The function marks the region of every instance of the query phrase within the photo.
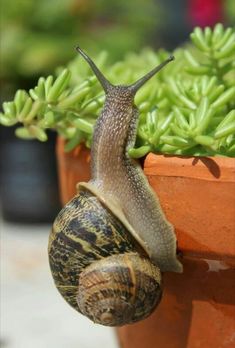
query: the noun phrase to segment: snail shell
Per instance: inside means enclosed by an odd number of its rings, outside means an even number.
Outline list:
[[[161,299],[161,276],[159,268],[153,264],[140,246],[136,242],[120,221],[96,196],[85,188],[81,188],[79,193],[61,210],[54,223],[49,243],[49,262],[56,286],[61,294],[70,305],[97,323],[110,326],[119,326],[137,321],[150,315]]]
[[[144,318],[151,314],[154,309],[161,299],[161,289],[160,285],[161,277],[159,269],[150,262],[149,259],[141,257],[138,253],[129,253],[110,256],[106,259],[99,260],[86,268],[80,277],[80,283],[77,297],[77,301],[80,305],[81,312],[92,320],[98,323],[113,326],[119,326],[128,323],[132,323]]]

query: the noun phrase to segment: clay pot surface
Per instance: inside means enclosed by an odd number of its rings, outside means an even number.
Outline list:
[[[90,177],[90,150],[83,146],[79,146],[74,149],[68,153],[64,152],[64,142],[62,138],[58,138],[56,151],[57,157],[58,172],[59,178],[59,182],[60,196],[62,204],[65,205],[76,193],[76,183],[84,181],[89,181]]]
[[[235,347],[235,204],[235,159],[218,157],[208,158],[187,158],[149,154],[144,162],[144,170],[152,187],[158,195],[163,209],[168,219],[175,227],[179,249],[183,256],[184,274],[169,273],[164,275],[164,295],[161,303],[152,316],[141,322],[118,329],[121,348],[153,348],[157,347],[166,348],[220,348],[224,347],[229,348]]]
[[[147,176],[151,186],[158,195],[163,209],[168,219],[175,227],[179,248],[185,256],[188,255],[197,257],[227,261],[234,259],[235,255],[235,158],[215,157],[201,157],[196,158],[190,157],[186,158],[173,156],[161,156],[153,154],[149,154],[146,159],[144,165],[144,171]]]

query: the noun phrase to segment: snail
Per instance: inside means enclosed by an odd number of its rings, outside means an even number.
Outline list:
[[[67,302],[75,309],[89,318],[96,323],[109,326],[120,326],[138,321],[150,315],[159,303],[162,295],[161,272],[182,272],[182,266],[176,255],[176,240],[173,227],[166,219],[162,211],[157,197],[149,185],[138,162],[130,158],[128,154],[128,149],[134,146],[138,119],[138,110],[134,103],[134,97],[139,88],[175,57],[171,56],[136,82],[128,86],[119,85],[115,86],[108,81],[94,63],[78,46],[77,50],[90,66],[104,90],[106,95],[104,107],[96,123],[91,151],[91,180],[87,183],[79,183],[77,187],[78,192],[72,200],[66,204],[55,219],[50,236],[48,249],[50,266],[56,287]]]

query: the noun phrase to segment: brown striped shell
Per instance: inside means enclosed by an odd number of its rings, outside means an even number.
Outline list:
[[[84,270],[80,277],[78,294],[77,295],[77,301],[80,305],[81,312],[95,322],[101,324],[111,326],[119,326],[128,323],[132,323],[145,318],[154,310],[161,298],[161,290],[160,285],[161,275],[159,269],[150,262],[149,259],[143,258],[138,253],[128,253],[126,254],[113,255],[105,259],[103,259],[93,263]]]
[[[161,298],[161,277],[159,269],[149,259],[145,252],[127,230],[120,220],[112,214],[99,198],[85,188],[80,188],[80,192],[61,210],[54,223],[49,242],[49,262],[53,277],[57,288],[66,301],[75,309],[97,323],[110,326],[119,326],[137,321],[146,317],[151,314]]]

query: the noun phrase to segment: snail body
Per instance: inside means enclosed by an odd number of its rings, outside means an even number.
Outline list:
[[[182,266],[176,257],[176,240],[172,225],[166,220],[156,196],[150,187],[138,163],[129,157],[128,149],[134,145],[139,112],[134,104],[134,97],[138,89],[159,70],[174,58],[171,57],[161,64],[131,86],[114,86],[103,76],[94,63],[81,49],[77,48],[80,53],[89,64],[96,75],[106,94],[106,101],[102,112],[96,123],[91,152],[91,180],[87,183],[78,183],[78,193],[61,211],[54,222],[49,242],[49,260],[56,287],[69,304],[95,322],[105,325],[118,326],[138,321],[150,315],[160,300],[162,292],[161,283],[161,272],[167,271],[182,272]]]

